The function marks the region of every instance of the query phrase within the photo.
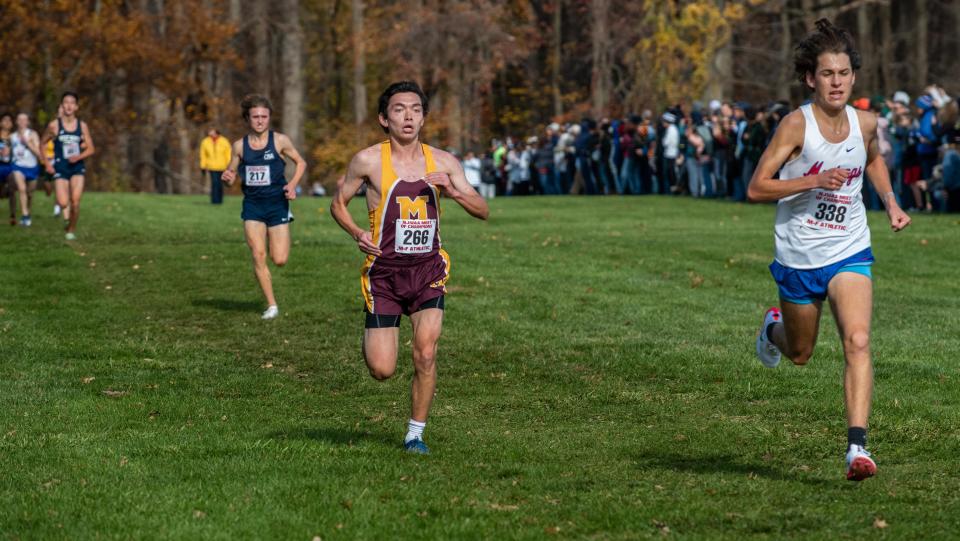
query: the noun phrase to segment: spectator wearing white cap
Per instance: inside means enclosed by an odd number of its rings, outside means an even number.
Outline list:
[[[676,115],[668,111],[661,116],[661,121],[664,125],[664,131],[661,143],[663,150],[663,159],[660,173],[666,177],[672,192],[676,193],[681,189],[678,185],[676,171],[675,167],[679,153],[679,146],[680,140],[679,131],[676,125],[677,119]]]

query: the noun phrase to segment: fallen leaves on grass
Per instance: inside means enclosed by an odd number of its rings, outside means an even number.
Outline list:
[[[87,376],[89,377],[85,377],[81,380],[83,384],[88,384],[95,380],[96,378],[93,376]]]
[[[207,514],[204,511],[200,510],[194,510],[193,513],[193,518],[196,519],[202,519],[206,518]]]
[[[493,503],[490,505],[491,509],[502,511],[514,511],[519,509],[518,505],[505,504]]]
[[[670,534],[670,529],[667,524],[663,522],[658,520],[653,520],[653,524],[659,531],[662,536],[666,536]]]
[[[544,532],[548,534],[554,535],[559,533],[561,530],[559,526],[552,526],[544,528]]]
[[[689,274],[690,282],[690,287],[693,289],[699,288],[703,284],[704,280],[703,276],[702,276],[697,273],[691,271]]]
[[[119,463],[119,467],[125,467],[129,462],[128,457],[124,456],[122,456],[120,461]]]
[[[888,523],[883,519],[880,517],[876,517],[873,523],[873,527],[879,529],[884,529],[888,527]]]
[[[101,393],[105,395],[112,398],[116,398],[124,396],[129,393],[126,391],[122,391],[110,389],[104,389]]]

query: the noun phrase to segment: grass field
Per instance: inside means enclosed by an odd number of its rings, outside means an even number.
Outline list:
[[[844,480],[845,427],[841,389],[842,352],[828,311],[811,365],[764,370],[753,356],[753,341],[763,310],[777,299],[767,268],[772,252],[773,207],[666,198],[517,198],[492,201],[490,222],[478,222],[447,201],[442,237],[454,261],[439,357],[439,386],[425,437],[434,454],[411,457],[402,452],[411,374],[408,321],[401,328],[401,368],[391,381],[371,380],[361,361],[360,252],[328,216],[329,199],[298,199],[290,264],[273,275],[283,316],[268,323],[258,319],[263,306],[243,242],[237,197],[216,209],[199,197],[87,194],[76,242],[68,243],[41,194],[32,228],[0,228],[0,537],[7,539],[660,539],[951,539],[960,528],[960,482],[957,475],[960,385],[960,216],[916,216],[910,229],[894,236],[880,214],[871,214],[876,257],[873,349],[877,385],[868,443],[879,464],[878,476],[858,485]]]

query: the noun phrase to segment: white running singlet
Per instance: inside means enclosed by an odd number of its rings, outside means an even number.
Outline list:
[[[814,189],[789,196],[778,201],[775,228],[775,259],[784,266],[796,269],[811,269],[820,268],[842,260],[870,247],[870,236],[861,194],[867,155],[865,143],[855,108],[845,106],[850,128],[849,136],[841,143],[829,143],[821,134],[810,104],[799,107],[805,119],[805,130],[803,146],[799,156],[783,165],[778,178],[785,180],[800,178],[834,168],[844,168],[850,171],[847,182],[837,191]]]
[[[33,168],[38,166],[38,162],[37,158],[29,149],[25,141],[21,140],[19,132],[14,132],[11,136],[11,144],[13,152],[13,163],[19,167],[28,168]],[[26,132],[28,138],[33,131],[28,129]]]

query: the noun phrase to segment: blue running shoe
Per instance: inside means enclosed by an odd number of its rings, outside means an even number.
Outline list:
[[[425,444],[420,438],[416,438],[405,443],[404,447],[407,452],[417,454],[429,454],[430,452],[428,448]]]

